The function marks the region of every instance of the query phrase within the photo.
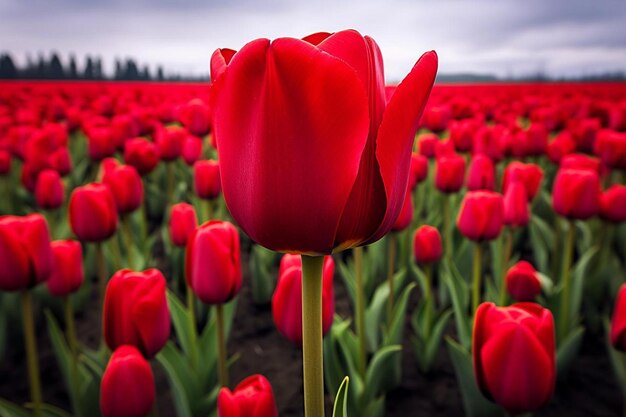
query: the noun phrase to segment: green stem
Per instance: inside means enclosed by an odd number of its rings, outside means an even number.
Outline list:
[[[42,395],[39,371],[37,348],[31,294],[30,290],[27,289],[22,292],[21,302],[23,321],[23,327],[28,369],[31,397],[33,407],[34,417],[42,417]]]
[[[173,203],[175,180],[174,162],[168,162],[164,165],[166,165],[166,174],[167,180],[166,178],[167,183],[166,196],[167,201],[166,202],[166,206]]]
[[[365,376],[366,368],[367,350],[365,328],[365,301],[363,273],[363,247],[356,247],[354,250],[355,272],[356,278],[356,301],[355,310],[356,331],[358,339],[359,349],[359,354],[357,360],[359,374],[363,377]]]
[[[155,399],[153,407],[150,412],[149,416],[152,417],[158,417],[158,407],[157,400]]]
[[[203,217],[205,222],[211,220],[213,213],[212,201],[209,199],[205,199],[207,200],[202,200],[203,202]]]
[[[500,284],[499,303],[500,306],[504,306],[507,301],[506,276],[511,255],[512,251],[513,237],[513,229],[507,226],[501,238],[505,239],[503,258],[502,264],[501,277],[502,280]]]
[[[473,316],[480,302],[481,296],[481,283],[482,251],[482,247],[481,242],[475,242],[474,248],[473,269],[472,301],[472,316]]]
[[[313,257],[302,255],[303,280],[302,285],[302,318],[303,340],[303,368],[305,417],[324,417],[324,393],[322,335],[322,272],[324,257],[320,256]]]
[[[99,298],[100,300],[101,312],[104,305],[104,297],[106,289],[107,281],[107,275],[102,242],[96,242],[96,267],[98,275],[98,280]]]
[[[558,341],[563,341],[570,329],[570,310],[571,276],[570,270],[572,261],[576,230],[575,225],[573,221],[569,221],[567,227],[568,227],[567,236],[564,249],[563,257],[561,281],[563,288],[559,315],[560,319],[558,337]]]
[[[423,270],[426,278],[425,283],[425,292],[424,296],[425,300],[425,323],[426,327],[425,330],[426,340],[429,340],[432,327],[432,319],[433,321],[435,303],[433,290],[432,285],[432,276],[433,266],[431,263],[427,263],[423,266]]]
[[[390,323],[392,319],[393,310],[394,306],[394,270],[396,255],[396,246],[397,236],[395,232],[391,232],[388,236],[388,260],[387,279],[389,290],[389,294],[387,307],[388,309],[387,314],[387,318]]]
[[[187,305],[189,312],[189,327],[191,342],[191,362],[194,369],[198,365],[198,361],[199,357],[197,343],[197,330],[195,312],[195,297],[192,288],[187,284],[187,290],[186,294],[187,298]]]
[[[63,299],[64,314],[66,330],[66,335],[72,358],[71,357],[70,372],[70,396],[75,416],[81,416],[82,413],[79,407],[79,400],[80,396],[79,392],[78,365],[79,351],[74,319],[72,304],[69,296],[65,296]]]
[[[450,210],[450,196],[447,194],[443,194],[443,200],[442,200],[444,239],[445,239],[444,246],[444,255],[446,259],[450,259],[452,255],[453,247],[453,238],[451,225]]]
[[[221,387],[228,387],[227,357],[226,348],[226,344],[224,332],[224,323],[223,304],[216,304],[217,330],[217,338],[219,358],[219,381]]]
[[[558,261],[561,260],[560,252],[562,248],[562,236],[561,220],[559,216],[555,216],[554,225],[554,244],[552,256],[552,277],[556,278],[559,274],[560,271],[559,268],[562,264]]]

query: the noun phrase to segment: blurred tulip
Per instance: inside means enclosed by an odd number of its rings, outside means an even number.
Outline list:
[[[442,132],[446,130],[448,123],[452,115],[450,107],[445,105],[441,106],[432,106],[427,109],[424,113],[423,122],[426,128],[436,133]]]
[[[103,313],[103,324],[104,338],[109,348],[114,350],[123,345],[133,345],[149,358],[154,357],[164,346],[170,336],[170,316],[166,294],[166,280],[158,269],[148,269],[142,272],[136,272],[126,268],[115,273],[107,285],[104,302]]]
[[[152,410],[155,400],[155,387],[153,374],[149,363],[134,346],[124,345],[114,351],[103,374],[100,389],[100,409],[103,417],[146,417]]]
[[[451,121],[449,125],[450,138],[454,143],[456,149],[460,152],[467,152],[472,151],[473,137],[477,128],[477,123],[473,120],[461,120],[459,121]]]
[[[524,227],[528,225],[530,218],[530,211],[527,197],[526,188],[521,181],[512,181],[507,187],[504,197],[504,224],[508,226],[517,227]]]
[[[389,232],[401,209],[409,175],[411,150],[422,112],[436,76],[437,57],[434,52],[425,53],[408,75],[397,87],[388,102],[386,98],[382,56],[375,41],[351,29],[331,34],[316,34],[303,40],[283,38],[272,41],[261,39],[250,42],[235,54],[218,50],[212,55],[211,70],[216,98],[214,125],[217,140],[224,197],[234,219],[253,240],[272,250],[317,254],[325,254],[374,242]],[[273,93],[278,90],[292,92],[287,95]],[[278,72],[267,68],[282,68]]]
[[[428,172],[429,165],[428,164],[428,159],[422,155],[414,153],[412,153],[410,169],[409,186],[409,190],[414,190],[417,185],[426,179]]]
[[[436,134],[428,133],[427,134],[423,134],[418,137],[418,153],[423,156],[427,158],[431,159],[435,157],[435,151],[437,143],[439,143],[439,138]]]
[[[459,230],[466,238],[476,241],[491,240],[498,237],[502,229],[504,222],[504,207],[503,196],[498,193],[490,191],[469,191],[464,198],[457,219],[457,226]]]
[[[545,154],[547,149],[548,143],[548,132],[543,124],[537,123],[532,123],[526,132],[526,152],[527,156],[540,156]]]
[[[502,140],[505,133],[505,127],[499,125],[494,126],[482,126],[477,132],[475,136],[472,151],[473,155],[482,154],[488,156],[495,164],[504,158],[504,144]]]
[[[495,188],[495,170],[494,165],[491,159],[484,155],[480,154],[473,157],[470,164],[467,177],[467,188],[469,191],[484,190],[488,190],[493,191]]]
[[[562,158],[559,168],[562,170],[570,169],[581,170],[588,170],[593,171],[599,174],[601,173],[602,169],[600,160],[598,158],[582,154],[569,154]]]
[[[622,284],[619,289],[615,299],[614,309],[611,323],[610,338],[611,343],[614,348],[623,352],[626,352],[626,284]]]
[[[417,263],[431,263],[439,261],[442,255],[442,241],[441,236],[437,228],[429,225],[422,225],[415,231],[414,238],[414,258]]]
[[[617,132],[609,130],[603,130],[598,133],[594,148],[595,154],[599,157],[603,164],[614,169],[626,169],[626,132]]]
[[[125,163],[135,167],[139,173],[139,174],[143,176],[153,171],[159,163],[159,155],[155,144],[143,138],[135,138],[127,141],[126,142],[124,150],[124,159]]]
[[[111,129],[107,128],[93,128],[87,131],[88,143],[88,152],[89,158],[95,161],[99,161],[114,154],[115,150],[115,143],[113,139]]]
[[[444,193],[454,193],[460,191],[463,185],[465,176],[465,159],[461,156],[456,154],[441,157],[436,160],[436,164],[435,185],[438,190]]]
[[[508,307],[497,307],[492,303],[482,303],[477,310],[474,322],[472,350],[474,370],[478,386],[485,396],[513,414],[536,411],[548,403],[553,394],[556,376],[555,334],[553,317],[550,311],[535,303],[518,303]]]
[[[11,154],[8,151],[0,150],[0,175],[6,175],[10,173],[12,164],[11,158]]]
[[[521,182],[524,186],[526,190],[526,194],[528,201],[532,201],[540,189],[543,178],[543,171],[537,164],[527,164],[516,161],[509,163],[504,172],[503,181],[503,191],[505,194],[510,183],[515,182]]]
[[[276,406],[272,388],[268,380],[263,375],[253,375],[240,382],[232,393],[228,388],[222,388],[219,393],[217,403],[218,417],[278,417],[278,412]]]
[[[533,301],[541,292],[541,283],[537,272],[533,266],[528,261],[519,261],[509,269],[506,275],[506,287],[507,291],[514,300],[519,301]]]
[[[47,223],[41,214],[31,214],[23,217],[15,216],[0,216],[0,265],[0,291],[15,291],[27,289],[47,280],[52,270],[53,257]]]
[[[186,129],[179,127],[167,127],[158,131],[155,141],[161,160],[166,161],[174,161],[181,155],[183,143],[188,134]]]
[[[197,196],[203,199],[216,199],[220,194],[221,190],[220,167],[219,162],[212,160],[204,160],[198,161],[194,164],[194,189]]]
[[[39,173],[35,188],[35,198],[37,206],[42,209],[48,210],[60,208],[65,200],[65,187],[58,172],[51,169],[46,169]]]
[[[53,263],[52,272],[46,283],[49,291],[53,295],[59,297],[64,297],[78,290],[84,281],[83,254],[80,242],[72,240],[58,240],[51,243],[53,258]]]
[[[196,136],[201,137],[205,136],[210,130],[210,124],[211,114],[209,106],[200,99],[194,99],[180,108],[179,113],[179,120],[187,129],[190,133]]]
[[[186,255],[186,275],[187,283],[201,301],[207,304],[222,304],[228,302],[239,292],[242,282],[242,277],[240,257],[240,244],[238,231],[231,223],[217,220],[213,220],[203,224],[195,230],[188,240]]]
[[[571,169],[559,169],[554,182],[552,197],[553,207],[555,212],[560,215],[572,219],[584,220],[595,216],[600,211],[600,201],[601,189],[599,177],[597,173],[589,170]]]
[[[192,166],[201,157],[202,151],[202,140],[195,136],[190,135],[185,138],[183,142],[182,153],[182,157],[185,162],[188,166]]]
[[[576,152],[576,143],[572,135],[567,131],[561,131],[549,144],[547,150],[547,155],[552,162],[556,164],[559,164],[564,156],[571,154]]]
[[[131,213],[140,207],[144,200],[144,187],[142,179],[135,167],[128,165],[112,164],[104,168],[104,174],[101,181],[108,186],[112,193],[114,198],[118,213],[123,214]]]
[[[435,144],[435,157],[438,158],[449,155],[453,155],[456,153],[454,145],[454,142],[448,139],[438,140]]]
[[[280,271],[275,291],[272,300],[272,312],[275,325],[281,334],[293,343],[300,347],[302,346],[302,269],[301,256],[287,254],[281,259]],[[322,305],[322,330],[324,335],[329,331],[333,321],[334,311],[334,292],[333,288],[334,268],[334,262],[330,256],[326,256],[324,260],[322,278],[323,282]]]
[[[404,230],[409,227],[413,219],[413,201],[412,194],[409,189],[406,193],[403,205],[401,211],[391,229],[392,232],[399,232]]]
[[[80,241],[87,242],[100,242],[108,239],[114,234],[117,228],[118,219],[115,200],[113,194],[108,186],[100,183],[91,183],[86,185],[78,187],[72,192],[69,203],[69,218],[72,231]]]
[[[61,147],[55,151],[50,154],[49,159],[50,167],[57,171],[61,176],[65,176],[69,174],[72,170],[72,163],[71,156],[67,147]]]
[[[601,194],[600,201],[600,207],[599,216],[604,220],[615,223],[620,223],[626,221],[626,186],[618,184],[615,184]]]
[[[175,246],[182,247],[186,247],[189,237],[192,235],[196,228],[198,223],[196,213],[194,208],[191,204],[185,203],[179,203],[172,206],[170,216],[170,221],[169,225],[170,235],[172,242]]]

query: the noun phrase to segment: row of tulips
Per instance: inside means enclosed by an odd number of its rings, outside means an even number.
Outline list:
[[[608,298],[623,281],[626,207],[623,171],[626,165],[626,116],[623,86],[593,85],[436,87],[426,108],[437,69],[437,54],[426,52],[399,86],[385,87],[381,52],[374,40],[351,30],[316,34],[301,39],[255,40],[237,51],[219,48],[211,57],[212,86],[10,84],[0,95],[0,173],[5,191],[0,222],[0,290],[20,293],[34,416],[68,414],[43,403],[39,381],[32,293],[42,305],[52,306],[45,319],[76,416],[144,416],[155,412],[154,360],[167,372],[178,416],[274,416],[279,414],[268,379],[255,374],[230,391],[226,344],[242,279],[240,235],[232,220],[255,242],[250,253],[252,298],[259,303],[270,303],[278,332],[303,350],[304,407],[306,417],[324,416],[324,386],[336,399],[334,416],[384,416],[386,394],[401,383],[405,318],[411,312],[412,346],[422,373],[435,372],[443,342],[452,358],[467,415],[515,414],[538,410],[550,401],[557,378],[564,378],[585,336],[603,334]],[[74,328],[74,310],[92,291],[100,298],[103,336],[95,350],[86,345]],[[352,318],[334,315],[334,276],[336,265],[352,303]],[[624,296],[619,296],[610,331],[612,346],[624,350]],[[63,305],[64,333],[59,327],[53,303],[34,288],[43,281]],[[1,400],[0,415],[28,415],[30,411]],[[617,373],[626,381],[621,355],[611,350]],[[261,247],[285,253],[278,267],[275,255]],[[336,255],[349,248],[352,255]]]

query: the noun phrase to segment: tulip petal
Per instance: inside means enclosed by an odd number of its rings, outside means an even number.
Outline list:
[[[234,56],[222,78],[214,122],[222,173],[224,198],[235,220],[252,239],[273,250],[306,253],[330,253],[341,214],[356,178],[362,153],[367,139],[368,119],[367,99],[363,87],[352,69],[342,61],[323,52],[307,42],[288,37],[271,42],[263,38],[247,44]]]
[[[26,288],[32,284],[29,280],[34,271],[32,271],[26,249],[20,241],[17,235],[8,227],[0,224],[0,261],[2,265],[0,269],[0,289],[4,291],[13,291]]]
[[[387,198],[387,206],[384,219],[377,231],[367,242],[372,242],[377,240],[389,230],[400,212],[403,202],[404,193],[407,186],[413,141],[418,128],[419,121],[433,85],[437,71],[438,59],[436,52],[432,51],[424,54],[417,62],[411,71],[397,87],[388,104],[378,131],[376,150],[376,154]]]

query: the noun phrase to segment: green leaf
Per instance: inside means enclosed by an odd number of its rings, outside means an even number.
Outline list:
[[[362,413],[362,417],[384,417],[385,407],[385,395],[378,397],[369,403],[367,405]]]
[[[570,367],[579,352],[585,329],[581,325],[569,333],[557,348],[556,358],[557,378],[561,379],[565,378]]]
[[[402,344],[403,335],[406,313],[409,297],[412,291],[417,285],[411,282],[404,290],[394,306],[391,319],[384,338],[384,345]]]
[[[458,337],[462,346],[469,350],[471,343],[471,328],[470,319],[468,314],[469,290],[467,283],[460,275],[454,266],[446,261],[443,261],[443,272],[440,274],[449,290],[451,296]]]
[[[349,383],[349,377],[346,376],[343,380],[337,392],[333,408],[333,417],[347,417],[347,400],[348,396],[347,395]]]
[[[489,401],[483,396],[478,387],[475,380],[472,363],[472,358],[470,352],[459,344],[449,337],[444,338],[447,343],[448,349],[453,365],[461,393],[466,417],[478,417],[503,416],[502,410],[497,406]]]
[[[447,325],[449,319],[452,314],[452,310],[447,310],[440,314],[433,328],[431,335],[426,344],[426,352],[425,357],[428,367],[426,370],[430,369],[433,365],[440,348],[443,335]]]
[[[188,380],[186,384],[180,376],[185,373],[185,365],[187,362],[176,357],[176,350],[172,342],[168,342],[162,350],[157,356],[158,362],[162,365],[165,370],[169,380],[175,409],[178,417],[193,417],[190,406],[190,399],[198,397],[193,393]]]
[[[366,337],[368,344],[369,351],[377,351],[381,342],[381,336],[383,325],[383,317],[386,313],[389,296],[389,286],[387,281],[383,281],[376,289],[370,303],[366,308],[365,316],[366,330]],[[406,270],[403,269],[394,275],[394,287],[397,291],[403,286],[406,276]]]
[[[272,268],[275,262],[276,257],[276,253],[264,248],[259,245],[253,245],[250,257],[250,264],[252,292],[254,303],[259,305],[270,304],[275,285],[275,281]]]
[[[572,277],[572,288],[570,302],[570,317],[567,318],[568,322],[572,325],[577,322],[582,302],[585,277],[586,277],[589,265],[598,252],[598,246],[592,247],[581,256],[571,270]]]
[[[169,290],[168,289],[167,294],[168,303],[173,326],[176,333],[177,339],[186,355],[190,357],[192,350],[192,337],[190,332],[189,315],[189,311],[174,293]]]
[[[0,417],[31,417],[31,412],[17,405],[3,399],[0,399]]]
[[[365,389],[363,395],[363,401],[370,402],[390,389],[396,384],[393,380],[393,369],[394,361],[401,355],[402,345],[392,345],[390,346],[385,346],[375,353],[370,362],[365,377]]]

